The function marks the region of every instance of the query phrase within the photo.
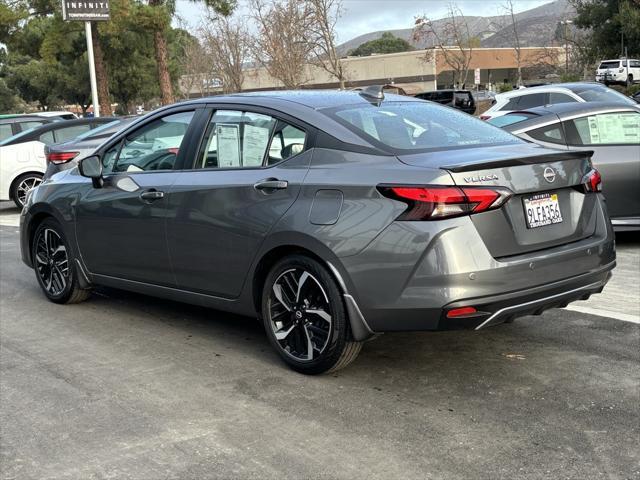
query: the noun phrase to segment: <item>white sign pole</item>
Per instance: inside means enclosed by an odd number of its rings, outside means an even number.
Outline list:
[[[100,116],[97,88],[93,47],[91,25],[91,21],[85,21],[85,27],[87,46],[89,68],[91,88],[92,99],[94,115],[96,117]]]

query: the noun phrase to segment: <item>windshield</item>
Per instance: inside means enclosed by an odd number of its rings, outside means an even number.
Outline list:
[[[382,147],[390,147],[394,150],[413,152],[423,150],[451,148],[461,148],[469,146],[522,143],[519,139],[495,127],[462,112],[440,106],[436,104],[423,102],[385,102],[380,106],[369,104],[351,105],[323,110],[323,112],[375,145]]]
[[[636,102],[630,98],[612,89],[605,87],[590,87],[586,88],[573,90],[575,93],[588,102],[608,102],[621,103],[627,105],[636,105]]]
[[[39,126],[37,127],[33,127],[29,129],[23,131],[6,139],[1,142],[0,141],[0,146],[3,146],[21,138],[27,135],[33,131],[37,128],[41,127]]]

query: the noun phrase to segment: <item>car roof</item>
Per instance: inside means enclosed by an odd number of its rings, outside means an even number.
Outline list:
[[[87,118],[61,121],[48,123],[20,133],[6,140],[3,146],[30,141],[49,131],[80,125],[98,123],[107,123],[116,119],[116,117],[100,117],[96,118]],[[13,141],[10,139],[16,139]]]
[[[524,110],[520,110],[511,112],[505,115],[515,115],[525,113],[537,115],[535,117],[519,122],[511,124],[502,128],[510,132],[519,131],[525,131],[541,125],[592,114],[616,112],[640,112],[640,106],[637,108],[631,105],[627,105],[608,102],[587,102],[585,103],[567,103],[552,105],[547,105]]]
[[[496,95],[499,97],[504,98],[508,98],[542,92],[564,92],[568,91],[575,92],[576,90],[608,88],[605,86],[596,82],[573,82],[569,83],[561,83],[531,87],[509,91]]]
[[[315,110],[338,107],[349,104],[366,104],[370,102],[362,91],[348,90],[273,90],[269,91],[246,92],[210,97],[184,102],[188,103],[242,103],[242,99],[250,99],[257,104],[269,104],[275,107],[288,103],[295,103]],[[383,102],[412,101],[422,101],[409,96],[385,93]]]

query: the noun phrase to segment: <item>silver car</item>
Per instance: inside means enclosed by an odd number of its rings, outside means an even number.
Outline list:
[[[341,368],[354,361],[364,342],[382,332],[489,327],[600,293],[615,266],[614,237],[600,189],[599,173],[592,166],[589,152],[560,152],[529,143],[463,113],[432,103],[397,95],[384,96],[380,88],[371,87],[358,92],[284,91],[233,95],[194,100],[156,110],[114,136],[73,169],[55,175],[32,193],[21,217],[21,249],[24,262],[33,268],[44,294],[55,303],[73,303],[87,299],[92,288],[101,284],[260,318],[273,348],[291,368],[311,375]]]
[[[640,230],[640,194],[638,190],[640,183],[640,108],[637,106],[595,102],[583,104],[576,103],[552,105],[514,112],[488,121],[526,140],[557,149],[588,152],[592,153],[592,162],[601,174],[603,179],[603,190],[607,203],[607,208],[615,230]]]

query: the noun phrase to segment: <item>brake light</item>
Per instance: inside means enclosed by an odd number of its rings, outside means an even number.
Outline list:
[[[55,164],[63,164],[69,162],[79,154],[79,152],[48,152],[46,155],[47,162]]]
[[[589,173],[586,174],[582,181],[584,188],[586,192],[602,192],[602,178],[600,173],[596,169],[592,169]]]
[[[510,190],[503,188],[442,186],[396,186],[382,185],[377,188],[386,197],[401,201],[407,204],[408,208],[398,219],[407,221],[416,220],[434,220],[478,213],[501,207],[513,194]]]
[[[449,310],[446,315],[447,318],[453,318],[471,315],[478,313],[476,308],[472,307],[468,306],[470,307],[462,307]]]
[[[480,119],[485,121],[490,119],[491,117],[491,115],[480,115]]]

